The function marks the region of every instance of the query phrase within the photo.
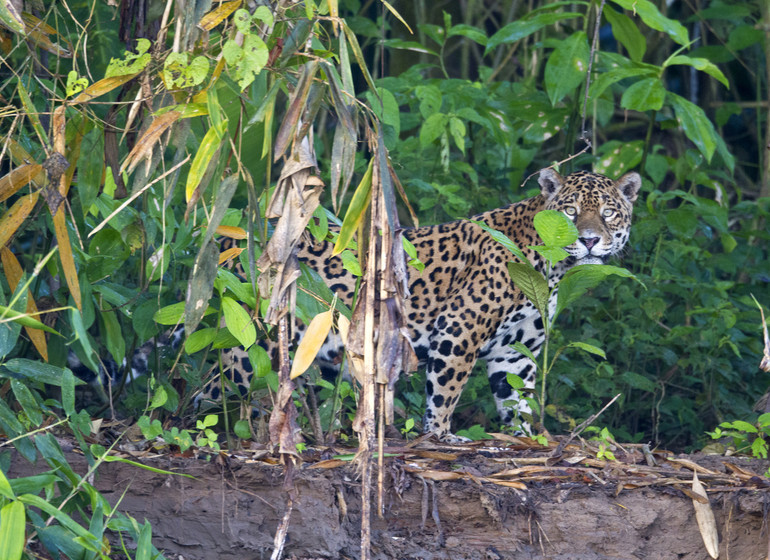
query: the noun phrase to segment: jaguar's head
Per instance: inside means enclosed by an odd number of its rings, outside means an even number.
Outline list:
[[[577,227],[579,234],[578,241],[564,249],[575,259],[576,264],[600,264],[621,251],[629,237],[633,204],[637,197],[641,184],[640,174],[633,172],[628,172],[615,182],[603,175],[587,172],[578,172],[562,177],[552,169],[543,169],[539,176],[541,192],[546,201],[546,208],[563,212]]]

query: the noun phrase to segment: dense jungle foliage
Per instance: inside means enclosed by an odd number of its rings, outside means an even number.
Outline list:
[[[317,166],[325,187],[311,230],[323,237],[328,221],[342,221],[354,192],[365,188],[372,162],[386,150],[411,209],[399,199],[402,224],[430,224],[459,219],[538,193],[533,173],[558,161],[560,173],[589,168],[614,178],[634,169],[645,179],[623,265],[642,282],[610,277],[560,315],[553,344],[577,340],[603,348],[607,359],[586,353],[563,353],[547,382],[546,426],[554,433],[567,432],[620,392],[621,396],[597,421],[621,441],[647,442],[675,449],[700,448],[721,421],[756,421],[755,403],[768,387],[768,376],[757,367],[763,354],[762,323],[752,294],[765,309],[770,302],[769,232],[770,188],[768,77],[770,14],[766,2],[612,0],[608,2],[307,0],[297,1],[0,0],[0,135],[0,257],[0,433],[0,474],[6,470],[10,443],[30,461],[41,455],[53,470],[34,479],[0,480],[0,557],[20,558],[29,538],[57,558],[109,556],[100,537],[107,529],[123,531],[137,543],[136,557],[153,557],[150,527],[115,513],[99,494],[67,467],[52,431],[65,428],[79,440],[94,469],[108,457],[103,447],[86,443],[95,416],[138,418],[144,434],[180,447],[222,445],[222,430],[265,441],[265,413],[252,425],[247,407],[236,406],[212,431],[213,417],[196,421],[191,400],[221,364],[217,355],[225,346],[246,345],[255,373],[251,397],[268,412],[279,381],[265,352],[253,342],[267,334],[259,316],[270,299],[255,289],[255,264],[270,233],[264,214],[270,193],[293,157],[305,170]],[[296,390],[300,424],[308,441],[350,437],[356,390],[349,381],[325,382],[312,369],[302,377],[322,391]],[[477,375],[465,389],[455,427],[494,429],[497,417],[485,375]],[[399,382],[396,425],[409,433],[423,415],[423,377],[419,373]],[[134,351],[182,322],[187,340],[179,349],[167,343],[150,355],[149,374],[129,379]],[[297,296],[297,316],[306,322],[329,306],[311,295],[325,291],[306,273]],[[247,240],[227,254],[244,266],[244,278],[219,265],[216,235]],[[88,385],[73,374],[75,354],[80,377],[104,381]],[[205,303],[191,317],[190,296]],[[71,518],[79,512],[91,522],[87,528]],[[32,530],[13,533],[27,519]],[[347,251],[348,267],[360,266]]]

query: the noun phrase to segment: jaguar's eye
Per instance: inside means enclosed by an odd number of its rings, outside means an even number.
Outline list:
[[[614,215],[616,211],[610,208],[605,208],[602,212],[602,216],[606,218],[608,218]]]
[[[575,207],[569,206],[564,209],[564,213],[569,216],[574,216],[577,214],[577,210]]]

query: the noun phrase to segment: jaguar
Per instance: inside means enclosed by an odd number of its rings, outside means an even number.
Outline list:
[[[548,280],[552,288],[574,265],[603,263],[624,248],[629,237],[633,205],[640,189],[641,179],[638,173],[630,172],[615,180],[592,172],[576,172],[563,177],[552,168],[539,171],[540,195],[452,223],[405,229],[402,234],[415,246],[419,260],[425,265],[422,271],[409,267],[409,297],[404,304],[410,341],[420,364],[426,373],[426,406],[422,430],[446,441],[459,441],[450,428],[451,418],[462,391],[477,360],[485,360],[488,379],[502,423],[512,426],[520,415],[532,412],[520,393],[534,388],[536,368],[531,360],[512,347],[519,341],[537,357],[544,341],[543,321],[534,306],[511,280],[507,270],[507,262],[516,258],[475,222],[481,222],[507,236],[520,247],[531,264],[543,274],[546,270],[546,261],[528,246],[540,244],[532,220],[537,213],[547,209],[561,211],[575,224],[579,233],[578,241],[565,248],[569,256],[551,269]],[[299,258],[316,271],[341,300],[351,305],[355,287],[355,277],[345,269],[340,258],[331,256],[333,243],[327,240],[318,242],[309,238],[299,247]],[[244,395],[248,389],[252,370],[246,353],[235,348],[226,360],[226,374]],[[321,353],[321,361],[327,366],[334,363],[342,348],[328,341]],[[522,392],[514,390],[506,378],[510,372],[524,381]],[[216,397],[220,389],[208,388],[207,396]],[[518,422],[518,426],[526,431],[529,427],[526,422]],[[548,304],[555,306],[555,290]]]

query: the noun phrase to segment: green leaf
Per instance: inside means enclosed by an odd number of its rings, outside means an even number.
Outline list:
[[[355,276],[362,276],[362,271],[361,266],[357,257],[352,251],[348,250],[344,250],[340,255],[341,259],[343,263],[343,268],[348,271]]]
[[[4,560],[17,560],[21,559],[25,545],[25,509],[23,504],[18,501],[12,501],[0,509],[0,557]]]
[[[249,422],[246,420],[237,420],[233,428],[234,433],[241,439],[246,440],[251,439],[251,434],[249,426]]]
[[[452,115],[449,119],[449,131],[453,138],[458,148],[464,155],[465,151],[465,142],[466,128],[464,122],[460,119]]]
[[[543,317],[547,316],[546,312],[548,301],[548,287],[546,279],[528,263],[520,263],[510,262],[507,263],[509,274],[514,283],[524,294],[537,309]]]
[[[1,305],[0,306],[0,315],[7,321],[9,319],[18,325],[41,330],[62,336],[56,331],[34,318],[25,314]],[[3,326],[8,326],[7,324]]]
[[[645,285],[630,272],[623,268],[608,265],[592,264],[584,264],[576,266],[567,272],[559,283],[556,309],[551,320],[555,321],[560,312],[566,308],[609,275],[615,275],[633,279],[643,286]]]
[[[487,45],[487,36],[481,29],[467,24],[459,24],[450,28],[447,34],[447,37],[459,36],[463,36],[483,46]]]
[[[148,409],[152,410],[161,407],[166,403],[168,399],[168,395],[166,390],[163,385],[158,385],[155,389],[153,393],[151,402]]]
[[[654,392],[657,388],[656,384],[648,378],[635,372],[627,371],[621,374],[621,379],[630,385],[631,387],[645,391]]]
[[[524,262],[528,262],[525,255],[517,245],[509,238],[501,232],[492,228],[483,222],[474,220],[468,220],[470,221],[478,226],[492,237],[496,241],[501,244],[514,255],[522,261]]]
[[[666,93],[664,86],[658,78],[645,78],[629,86],[623,94],[621,100],[621,107],[628,109],[643,112],[651,110],[659,110],[662,108]]]
[[[420,145],[424,147],[428,146],[442,135],[446,130],[449,119],[448,115],[441,113],[434,113],[427,118],[423,123],[420,129]]]
[[[747,422],[739,420],[731,422],[733,428],[737,430],[749,433],[757,433],[758,429],[753,425]]]
[[[218,329],[212,327],[200,329],[189,335],[185,341],[185,352],[189,354],[193,354],[203,349],[213,342]]]
[[[549,98],[554,106],[568,94],[577,89],[584,81],[588,67],[589,51],[587,36],[583,30],[572,34],[566,39],[562,40],[558,47],[552,52],[546,64],[545,71],[545,83]]]
[[[2,470],[0,470],[0,496],[11,500],[15,499],[15,495],[11,486],[8,480]]]
[[[217,246],[213,243],[208,243],[201,250],[197,256],[193,267],[187,289],[184,320],[185,332],[194,332],[208,309],[208,304],[213,292],[213,286],[217,273],[219,252]]]
[[[729,83],[727,79],[717,66],[707,59],[703,58],[696,58],[683,55],[678,55],[669,58],[663,65],[664,68],[673,65],[688,65],[706,73],[718,80],[729,89]]]
[[[248,313],[240,304],[230,297],[224,297],[222,300],[222,307],[227,328],[238,340],[244,348],[248,348],[256,342],[256,329]]]
[[[656,67],[640,66],[637,67],[619,67],[603,73],[599,75],[597,79],[593,81],[589,88],[589,97],[595,99],[601,96],[608,87],[615,83],[624,79],[640,76],[644,76],[657,77]]]
[[[25,384],[16,379],[11,379],[11,386],[16,400],[22,407],[28,418],[31,420],[34,425],[41,425],[43,417],[41,409],[39,404],[30,390]]]
[[[269,374],[272,370],[272,365],[270,357],[266,350],[260,346],[255,344],[248,351],[249,359],[256,375],[252,377],[252,381],[256,378],[263,378]]]
[[[606,355],[603,350],[593,345],[587,343],[581,342],[575,341],[577,342],[572,342],[567,345],[567,348],[577,348],[585,351],[592,354],[597,355],[606,360]]]
[[[579,235],[576,225],[566,215],[559,211],[553,210],[543,210],[535,215],[533,219],[533,224],[538,234],[546,246],[553,247],[566,247],[576,242]]]
[[[666,33],[678,44],[684,46],[690,42],[687,30],[683,25],[676,21],[663,16],[655,5],[648,0],[613,0],[614,3],[642,18],[642,21],[651,28]]]
[[[645,54],[646,48],[646,40],[644,36],[630,18],[622,12],[617,12],[613,9],[609,7],[605,7],[603,14],[608,22],[611,26],[613,34],[617,41],[625,47],[631,59],[636,62],[640,62]]]
[[[333,250],[332,256],[336,256],[345,249],[357,230],[359,225],[370,202],[370,194],[372,183],[372,176],[374,159],[371,159],[365,173],[354,194],[344,218],[343,223]]]
[[[717,146],[717,134],[711,122],[705,114],[703,109],[678,95],[668,92],[667,96],[673,107],[677,118],[677,122],[681,125],[686,135],[698,148],[705,157],[708,162],[710,162]]]
[[[538,246],[529,246],[527,247],[537,252],[547,260],[553,264],[560,262],[569,256],[569,253],[561,247],[553,246],[545,246],[542,245]]]
[[[566,12],[564,13],[538,13],[513,22],[506,25],[498,31],[488,40],[485,52],[486,54],[499,45],[516,42],[532,34],[546,26],[562,20],[578,17],[584,17],[583,14],[572,12]]]
[[[31,380],[57,386],[61,386],[63,377],[68,370],[39,361],[20,358],[14,358],[4,363],[3,366],[15,374],[21,375]],[[76,379],[75,384],[80,385],[86,384],[83,380]]]
[[[24,35],[24,23],[20,12],[15,3],[9,0],[2,0],[0,3],[0,21],[6,28],[11,30],[16,33]]]
[[[537,364],[536,358],[530,349],[521,342],[517,341],[511,345],[514,349],[531,360],[533,363]]]
[[[506,382],[510,385],[512,389],[517,390],[524,388],[525,384],[523,379],[517,375],[510,372],[506,374]]]

